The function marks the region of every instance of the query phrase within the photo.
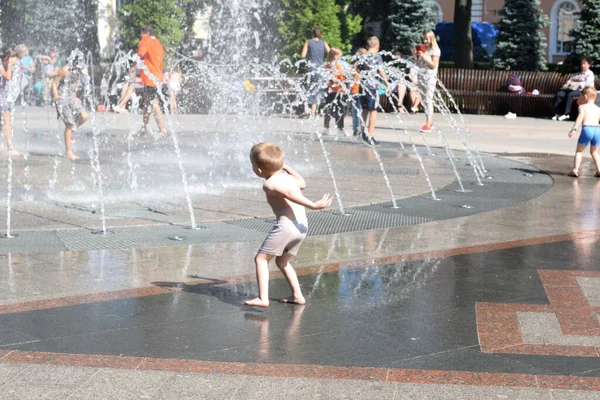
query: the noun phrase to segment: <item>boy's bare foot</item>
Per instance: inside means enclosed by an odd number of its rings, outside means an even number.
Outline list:
[[[22,155],[21,153],[14,149],[13,148],[10,152],[12,156],[17,156],[17,157]]]
[[[71,160],[78,160],[81,158],[79,157],[72,152],[69,152],[64,155]]]
[[[306,301],[304,297],[297,297],[292,295],[286,298],[280,300],[281,303],[287,303],[301,305],[305,305],[306,303]]]
[[[244,302],[244,305],[260,307],[266,308],[269,307],[269,301],[267,300],[263,300],[257,297],[257,298],[252,299]]]

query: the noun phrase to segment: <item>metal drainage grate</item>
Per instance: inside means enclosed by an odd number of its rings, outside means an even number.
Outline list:
[[[69,250],[125,249],[135,247],[160,247],[178,245],[240,241],[259,241],[264,239],[264,234],[253,230],[246,229],[222,222],[203,224],[206,229],[198,230],[193,230],[174,225],[162,226],[130,227],[114,229],[114,233],[103,235],[94,235],[87,231],[82,229],[58,231],[57,235]],[[174,242],[175,237],[182,239]]]
[[[374,176],[381,176],[382,174],[381,169],[377,168],[368,169],[364,168],[335,168],[335,173],[346,174],[351,175]],[[389,175],[414,176],[419,176],[419,169],[386,169],[386,173]]]

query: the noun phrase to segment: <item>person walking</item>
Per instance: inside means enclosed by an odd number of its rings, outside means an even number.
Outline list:
[[[330,53],[330,46],[322,39],[322,32],[320,28],[315,28],[312,33],[312,39],[306,40],[302,49],[301,58],[306,59],[308,72],[306,76],[307,94],[307,103],[311,110],[312,117],[315,117],[317,113],[317,108],[323,98],[325,85],[325,81],[319,70],[324,63],[325,55]]]
[[[144,64],[140,70],[141,82],[144,86],[143,91],[143,97],[145,105],[143,119],[144,126],[141,133],[149,133],[148,124],[150,119],[150,115],[154,110],[154,117],[161,132],[165,134],[168,133],[164,125],[163,115],[160,109],[157,85],[163,81],[163,59],[165,51],[160,42],[155,36],[152,26],[145,26],[140,31],[140,42],[138,46],[137,54],[142,60]]]

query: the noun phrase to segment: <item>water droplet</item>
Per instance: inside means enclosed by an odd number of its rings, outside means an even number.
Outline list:
[[[462,205],[461,208],[470,209],[471,209],[474,207],[470,205]]]

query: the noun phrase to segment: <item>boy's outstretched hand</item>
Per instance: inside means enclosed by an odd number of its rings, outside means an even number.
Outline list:
[[[315,210],[319,209],[323,209],[327,207],[331,204],[333,200],[333,196],[329,194],[325,194],[322,198],[316,202],[315,203]]]

